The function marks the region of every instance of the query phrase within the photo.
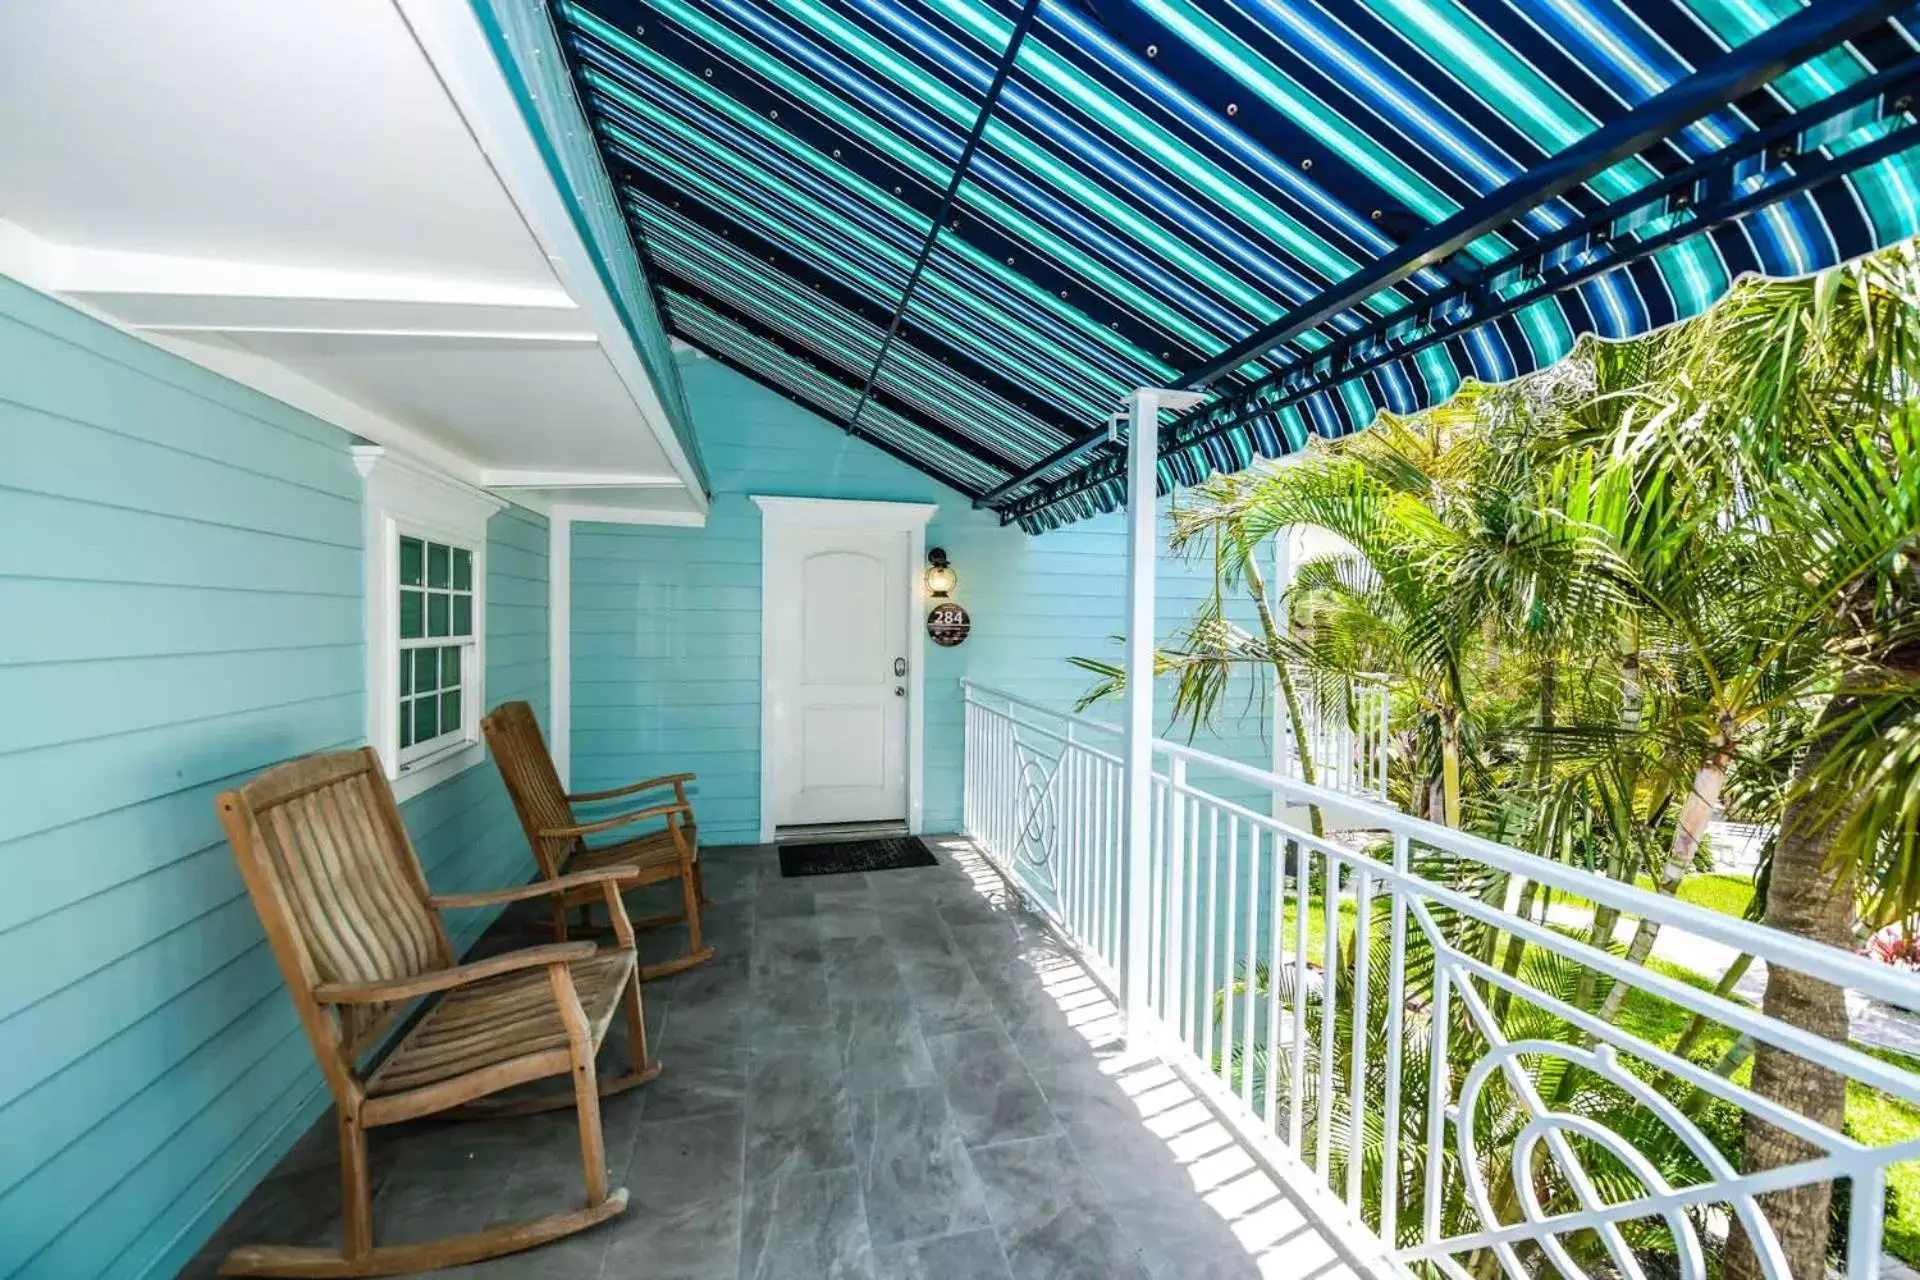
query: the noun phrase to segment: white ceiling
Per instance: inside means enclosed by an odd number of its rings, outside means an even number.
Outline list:
[[[90,0],[73,4],[0,4],[0,270],[73,299],[160,343],[389,446],[412,451],[536,506],[549,498],[705,510],[690,469],[550,183],[467,6],[444,0],[331,0],[319,5],[253,0]],[[515,471],[566,484],[518,485]]]

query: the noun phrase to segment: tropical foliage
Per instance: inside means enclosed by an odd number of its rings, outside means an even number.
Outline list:
[[[1191,489],[1175,507],[1172,549],[1213,563],[1215,593],[1157,660],[1176,686],[1176,715],[1197,727],[1240,712],[1229,691],[1251,673],[1275,673],[1298,721],[1301,696],[1339,707],[1362,677],[1383,673],[1393,687],[1392,797],[1418,814],[1669,895],[1704,861],[1708,821],[1716,812],[1777,829],[1756,911],[1774,926],[1840,946],[1920,905],[1920,256],[1911,246],[1801,281],[1744,283],[1705,317],[1625,344],[1583,341],[1562,365],[1516,384],[1468,387],[1445,406]],[[1694,1024],[1666,1042],[1835,1127],[1846,1105],[1844,1080],[1767,1046],[1718,1043]],[[1613,1024],[1631,1015],[1631,990],[1508,939],[1484,939],[1481,958]],[[1828,1236],[1825,1187],[1780,1193],[1767,1206],[1796,1274],[1817,1274]],[[1846,1039],[1845,1001],[1810,978],[1774,970],[1767,1005],[1818,1034]],[[1659,925],[1597,908],[1575,927],[1586,943],[1653,964]],[[1336,536],[1341,549],[1297,564],[1289,585],[1269,591],[1258,564],[1275,537],[1302,526]],[[1806,1156],[1799,1141],[1753,1121],[1715,1131],[1738,1162],[1757,1170]],[[1538,1084],[1557,1104],[1610,1105],[1594,1081],[1570,1071]],[[1547,922],[1550,896],[1535,884],[1486,889],[1531,918]],[[1736,1230],[1727,1274],[1755,1274]],[[1101,679],[1091,697],[1118,687],[1113,668],[1083,660]],[[1522,1022],[1539,1015],[1502,999],[1500,1016]],[[1258,972],[1240,980],[1285,985],[1293,975]],[[1259,627],[1235,624],[1252,603]]]

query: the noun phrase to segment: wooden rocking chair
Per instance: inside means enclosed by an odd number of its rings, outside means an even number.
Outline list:
[[[358,1277],[407,1273],[458,1265],[533,1247],[597,1224],[625,1210],[627,1190],[609,1190],[599,1099],[647,1082],[659,1072],[647,1059],[633,935],[619,895],[624,875],[611,869],[494,892],[432,896],[374,750],[363,749],[310,756],[275,768],[216,801],[221,820],[285,981],[335,1101],[341,1154],[342,1217],[339,1249],[253,1245],[233,1249],[220,1268],[226,1275]],[[373,1242],[366,1130],[456,1108],[463,1114],[522,1114],[571,1106],[577,1108],[585,1187],[584,1207],[430,1242],[376,1247]],[[619,945],[606,948],[584,941],[537,946],[464,964],[456,962],[439,910],[497,905],[542,895],[600,893]],[[625,1010],[630,1070],[614,1079],[597,1079],[594,1057],[617,1010]],[[369,1074],[357,1064],[423,995],[436,998]],[[487,1095],[553,1075],[570,1077],[572,1087],[498,1100]]]
[[[605,791],[566,794],[530,704],[524,701],[504,702],[482,719],[483,732],[541,871],[551,882],[581,870],[620,869],[627,889],[677,878],[682,882],[683,910],[633,921],[636,929],[687,923],[689,952],[671,961],[640,967],[641,979],[650,980],[679,972],[712,958],[713,948],[703,945],[699,908],[706,902],[698,861],[697,825],[685,791],[694,774],[668,775]],[[674,800],[594,820],[580,820],[572,805],[636,797],[671,787]],[[552,899],[552,923],[556,940],[567,938],[566,909],[577,906],[585,912],[601,899],[590,889],[568,891]],[[662,826],[601,847],[587,845],[586,837],[653,820],[664,820]]]

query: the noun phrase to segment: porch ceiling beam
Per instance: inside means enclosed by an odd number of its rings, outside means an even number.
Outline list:
[[[1654,96],[1495,191],[1471,203],[1398,248],[1182,376],[1181,387],[1200,388],[1352,309],[1368,298],[1452,257],[1470,244],[1588,182],[1615,165],[1660,144],[1681,129],[1763,87],[1796,66],[1872,29],[1909,6],[1910,0],[1824,0],[1803,9]]]
[[[956,161],[947,186],[889,323],[848,428],[850,434],[858,434],[859,419],[872,392],[927,264],[949,219],[971,162],[989,124],[999,98],[1015,66],[1019,52],[1036,17],[1041,0],[1026,0],[997,64],[975,120]]]
[[[1802,10],[1653,97],[1518,178],[1474,202],[1316,297],[1182,375],[1176,386],[1200,389],[1293,339],[1348,312],[1379,291],[1401,284],[1422,270],[1442,265],[1476,239],[1505,227],[1536,208],[1570,192],[1615,165],[1662,142],[1687,125],[1759,89],[1795,67],[1876,27],[1907,6],[1902,0],[1829,0]],[[1108,437],[1100,428],[1063,445],[1041,463],[983,495],[977,505],[997,505],[1036,482],[1043,472],[1099,447]]]

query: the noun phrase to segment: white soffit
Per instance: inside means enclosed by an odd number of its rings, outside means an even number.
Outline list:
[[[554,207],[552,192],[511,191],[501,174],[528,183],[526,164],[503,165],[475,137],[500,137],[502,128],[472,129],[393,0],[333,0],[317,5],[262,4],[257,0],[90,0],[85,4],[0,4],[0,271],[66,297],[169,348],[378,442],[415,453],[475,483],[496,470],[673,478],[691,509],[705,509],[704,495],[686,493],[687,466],[650,386],[634,389],[632,348],[599,299],[578,296],[567,280],[591,274],[557,268],[527,210]],[[469,104],[477,85],[509,94],[497,68],[467,56],[457,73]],[[528,503],[564,485],[516,491]],[[658,502],[659,487],[635,490],[639,501]],[[623,492],[599,485],[595,502]]]

